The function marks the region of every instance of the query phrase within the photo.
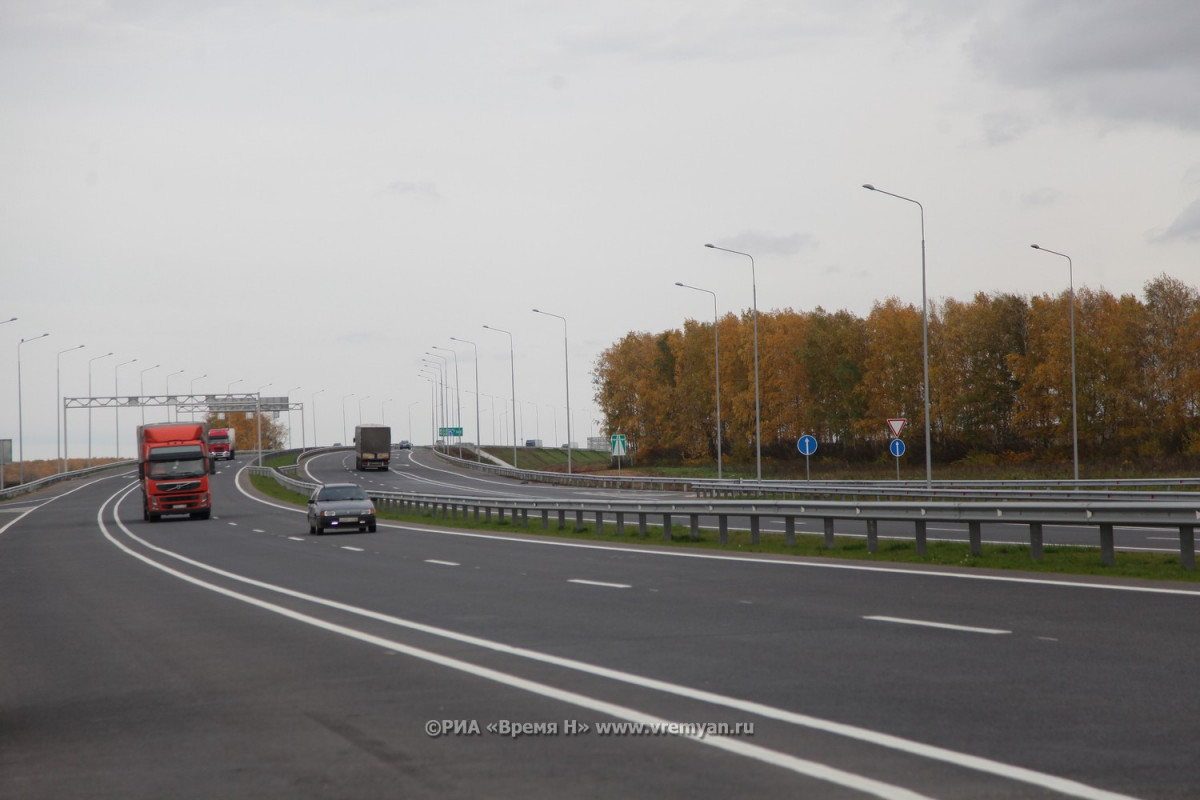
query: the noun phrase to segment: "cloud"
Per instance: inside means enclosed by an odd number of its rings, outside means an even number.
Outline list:
[[[1164,232],[1151,232],[1147,237],[1149,241],[1156,243],[1185,242],[1194,243],[1200,243],[1200,199],[1197,199],[1180,214],[1176,218]]]
[[[755,257],[769,255],[789,256],[817,245],[817,240],[810,235],[798,233],[779,235],[755,231],[744,231],[729,239],[715,244],[721,247],[748,253]]]
[[[441,196],[434,184],[427,182],[394,181],[386,187],[387,193],[397,196],[412,198],[424,202],[437,202],[441,200]]]
[[[979,22],[969,46],[978,65],[1007,84],[1047,93],[1058,108],[1118,121],[1149,122],[1187,129],[1200,129],[1200,47],[1196,47],[1196,32],[1200,30],[1200,4],[1192,0],[1157,0],[1153,5],[1127,0],[1026,0],[1018,5],[1008,6]]]

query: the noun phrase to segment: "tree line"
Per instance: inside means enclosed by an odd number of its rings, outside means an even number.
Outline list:
[[[1083,288],[1057,295],[976,294],[969,303],[950,299],[928,306],[930,429],[933,460],[943,463],[981,457],[1058,461],[1072,453],[1072,321],[1080,456],[1103,460],[1200,455],[1200,292],[1165,273],[1147,283],[1142,298]],[[762,445],[763,457],[795,458],[797,438],[808,433],[819,439],[822,455],[854,461],[887,458],[888,418],[908,419],[903,436],[913,457],[924,459],[923,319],[920,308],[893,298],[875,304],[866,319],[847,312],[777,310],[758,314],[758,336]],[[681,330],[629,333],[598,356],[592,375],[598,404],[610,433],[624,433],[642,461],[714,461],[717,453],[715,355],[719,346],[721,444],[724,457],[743,462],[754,458],[755,400],[753,318],[748,310],[713,323],[686,320]]]

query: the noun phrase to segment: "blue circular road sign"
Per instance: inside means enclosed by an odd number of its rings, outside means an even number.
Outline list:
[[[804,435],[797,441],[797,447],[801,454],[808,456],[812,455],[817,451],[818,445],[817,440],[811,435]]]
[[[905,453],[905,446],[902,440],[898,439],[892,439],[889,445],[889,452],[895,457],[899,458]]]

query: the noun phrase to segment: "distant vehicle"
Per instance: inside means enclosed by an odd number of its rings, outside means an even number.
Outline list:
[[[525,447],[541,448],[543,444],[542,440],[538,439],[527,439],[525,442]]]
[[[357,470],[377,469],[388,470],[390,461],[391,437],[390,427],[383,425],[359,425],[355,427],[355,461]]]
[[[235,430],[231,428],[215,428],[210,430],[208,435],[209,451],[213,459],[220,459],[235,460]]]
[[[159,520],[165,514],[188,514],[194,519],[208,519],[211,513],[211,499],[208,476],[213,470],[206,439],[206,426],[202,423],[160,423],[137,426],[138,473],[143,503],[143,519],[152,522]]]
[[[411,442],[408,440],[401,440],[398,445],[399,449],[406,449],[411,450]]]
[[[343,484],[327,484],[314,491],[308,502],[307,516],[310,534],[322,535],[327,528],[356,528],[361,532],[376,532],[377,526],[375,507],[363,489],[356,484],[345,483]]]

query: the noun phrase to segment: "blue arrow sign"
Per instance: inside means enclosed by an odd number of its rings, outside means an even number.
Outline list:
[[[818,443],[814,436],[808,435],[804,435],[797,441],[797,446],[800,453],[806,456],[810,456],[816,452],[818,448]]]
[[[898,439],[892,439],[889,445],[889,452],[895,457],[899,458],[905,453],[905,446],[902,440]]]

